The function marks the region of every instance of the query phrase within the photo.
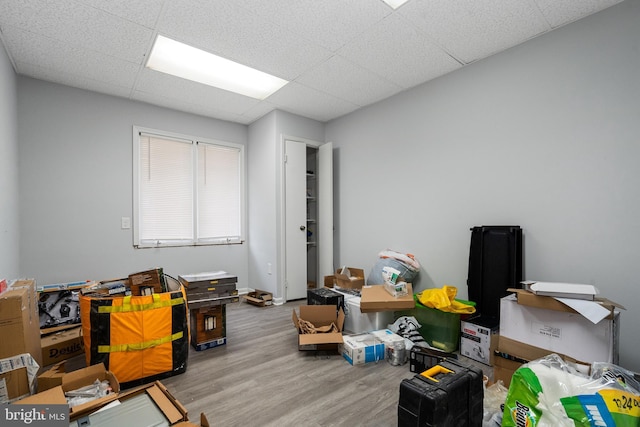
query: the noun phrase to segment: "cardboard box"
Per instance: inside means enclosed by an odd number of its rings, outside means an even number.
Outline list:
[[[7,290],[0,295],[0,343],[0,359],[28,353],[33,357],[38,366],[42,366],[42,357],[41,350],[37,292],[34,279],[26,279],[24,280],[17,280],[8,285]]]
[[[51,389],[62,384],[62,378],[66,373],[65,361],[61,361],[40,374],[37,378],[37,387],[38,393]]]
[[[344,358],[353,366],[384,360],[385,356],[385,344],[377,337],[372,334],[362,334],[360,335],[350,335],[344,336],[344,342],[340,346],[340,351]]]
[[[256,289],[243,297],[247,303],[261,307],[268,306],[272,305],[273,301],[273,297],[272,293]]]
[[[15,402],[15,404],[67,404],[65,392],[83,387],[92,384],[97,380],[101,381],[105,380],[109,381],[112,392],[108,395],[83,404],[71,407],[69,414],[72,420],[81,414],[90,412],[110,402],[119,398],[120,389],[120,385],[115,375],[105,369],[104,365],[100,363],[62,375],[60,385],[25,398]]]
[[[152,402],[150,404],[155,405],[162,413],[171,426],[188,421],[188,413],[186,408],[176,399],[171,394],[160,381],[155,381],[118,394],[117,399],[121,402],[125,402],[130,399],[134,398],[143,394],[148,396]],[[78,420],[77,425],[90,425],[90,416],[110,402],[103,402],[87,408],[74,410],[70,415],[71,421]],[[115,408],[116,412],[119,409]]]
[[[48,366],[84,353],[84,345],[81,325],[68,328],[49,333],[45,330],[41,330],[41,342],[43,367]]]
[[[154,293],[162,293],[167,291],[167,288],[162,268],[156,268],[131,274],[128,277],[132,295],[148,295]]]
[[[401,297],[394,297],[385,290],[384,285],[380,285],[364,286],[361,291],[361,297],[360,308],[362,313],[381,311],[393,311],[411,309],[415,307],[415,303],[411,284],[407,284],[407,289],[408,295]]]
[[[567,356],[590,363],[596,361],[618,364],[619,332],[619,324],[620,312],[615,310],[611,319],[603,319],[597,325],[569,308],[560,310],[540,308],[537,306],[521,304],[519,295],[511,294],[501,299],[500,330],[500,335],[507,338]],[[530,294],[537,304],[542,303],[538,298],[550,300],[548,307],[556,307],[555,302],[565,306],[552,298]],[[545,307],[544,302],[541,307]]]
[[[572,357],[545,349],[526,344],[503,336],[498,336],[497,339],[498,344],[497,349],[494,353],[494,381],[502,380],[506,387],[509,387],[511,376],[522,364],[542,358],[552,353],[555,353],[568,363],[572,364],[575,368],[588,375],[590,368],[590,364]]]
[[[460,354],[471,359],[478,361],[492,367],[493,363],[494,352],[497,347],[498,338],[499,322],[497,319],[480,316],[476,316],[461,322]]]
[[[292,321],[298,332],[298,346],[299,350],[337,350],[339,344],[343,344],[343,337],[342,333],[345,317],[344,312],[341,308],[337,313],[335,307],[323,305],[302,305],[298,308],[301,314],[297,315],[295,308],[292,313]],[[300,326],[300,320],[304,320],[310,322],[316,327],[328,326],[334,324],[337,328],[338,332],[318,333],[304,333]]]
[[[510,288],[507,290],[515,293],[518,303],[523,305],[551,310],[573,313],[579,313],[579,312],[551,296],[546,296],[536,295],[526,290]],[[596,297],[593,303],[607,311],[607,318],[612,319],[616,309],[626,309],[622,305],[602,297]]]
[[[334,276],[336,284],[339,288],[354,289],[359,289],[363,287],[365,283],[365,275],[364,270],[352,267],[346,267],[349,271],[350,275],[342,274],[343,268],[337,269]]]
[[[0,403],[9,402],[23,398],[36,392],[36,378],[39,367],[32,356],[27,353],[0,360]]]

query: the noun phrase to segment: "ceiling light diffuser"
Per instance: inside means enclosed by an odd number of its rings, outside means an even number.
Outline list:
[[[158,34],[146,66],[151,69],[201,83],[261,100],[266,98],[289,82],[263,72],[168,38]]]
[[[382,0],[388,5],[395,10],[396,9],[408,1],[409,0]]]

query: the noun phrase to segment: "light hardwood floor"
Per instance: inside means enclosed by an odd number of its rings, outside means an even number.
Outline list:
[[[169,390],[188,410],[190,419],[197,422],[200,412],[205,413],[212,426],[396,426],[400,380],[412,377],[408,363],[397,367],[385,361],[353,367],[338,353],[299,351],[297,345],[297,333],[291,320],[292,310],[307,301],[294,301],[280,306],[256,307],[242,301],[227,305],[227,345],[196,352],[191,346],[186,373],[161,380]]]

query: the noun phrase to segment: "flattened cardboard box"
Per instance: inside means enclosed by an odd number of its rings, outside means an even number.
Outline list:
[[[385,289],[384,285],[380,285],[364,286],[361,291],[360,309],[362,313],[381,311],[394,311],[407,309],[411,309],[415,307],[415,302],[413,295],[412,285],[408,283],[407,286],[407,291],[408,295],[401,297],[394,297]]]
[[[246,295],[243,298],[250,304],[262,307],[272,305],[273,296],[271,292],[264,291],[257,289],[253,290],[255,291],[250,292]]]
[[[298,332],[298,346],[299,350],[328,350],[333,349],[337,350],[338,345],[343,343],[342,329],[344,324],[344,313],[341,308],[336,314],[335,306],[317,305],[303,305],[299,307],[300,313],[299,317],[294,308],[292,315],[292,321]],[[337,327],[339,332],[310,334],[302,333],[299,324],[300,319],[311,322],[316,327],[328,326],[334,323]]]

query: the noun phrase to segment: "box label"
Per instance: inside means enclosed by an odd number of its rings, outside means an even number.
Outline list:
[[[562,330],[561,328],[552,326],[537,322],[532,322],[532,332],[540,335],[556,339],[562,339],[562,333],[561,335]]]

